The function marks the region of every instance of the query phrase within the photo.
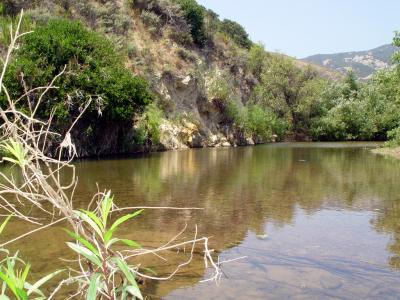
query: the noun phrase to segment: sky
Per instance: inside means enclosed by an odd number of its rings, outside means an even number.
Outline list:
[[[281,52],[298,58],[302,58],[310,55],[364,50],[368,50],[391,42],[394,30],[400,30],[400,0],[245,0],[196,0],[201,4],[219,14],[221,19],[227,18],[235,21],[244,26],[253,41],[262,42],[267,50]]]

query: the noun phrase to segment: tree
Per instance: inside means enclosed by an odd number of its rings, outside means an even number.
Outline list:
[[[190,30],[193,40],[196,44],[200,46],[204,46],[206,39],[204,20],[204,8],[198,4],[195,0],[176,0],[180,6],[187,21],[191,28]]]
[[[248,49],[252,46],[252,42],[249,38],[248,34],[245,29],[241,25],[234,21],[226,19],[225,19],[221,22],[220,27],[220,31],[228,35],[235,43],[244,48]]]

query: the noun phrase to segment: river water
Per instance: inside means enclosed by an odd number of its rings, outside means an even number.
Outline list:
[[[372,154],[368,149],[377,145],[369,143],[283,143],[254,147],[176,151],[123,159],[87,160],[76,163],[80,181],[76,194],[76,205],[85,205],[97,189],[95,183],[102,189],[111,189],[115,195],[116,202],[121,206],[171,206],[204,208],[190,211],[147,210],[120,233],[124,237],[134,239],[146,246],[157,246],[169,240],[188,225],[183,237],[192,238],[197,224],[199,235],[210,237],[210,245],[215,251],[215,257],[224,260],[247,256],[243,259],[223,265],[224,275],[219,284],[199,282],[210,275],[210,270],[204,268],[202,253],[196,253],[191,266],[183,269],[172,281],[155,283],[146,282],[144,293],[151,299],[392,299],[400,299],[400,161]],[[41,233],[15,245],[32,264],[34,273],[51,272],[69,252],[64,243],[67,239],[59,226]],[[153,255],[144,259],[143,264],[156,270],[159,275],[165,275],[186,258],[175,251],[164,255],[166,261]],[[28,229],[26,224],[14,223],[14,233]]]

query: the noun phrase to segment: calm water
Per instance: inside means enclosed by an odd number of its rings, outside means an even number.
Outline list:
[[[372,144],[348,143],[296,143],[229,149],[207,149],[160,153],[138,158],[77,162],[80,185],[77,191],[77,205],[84,205],[96,189],[95,183],[114,192],[119,206],[136,205],[202,207],[202,211],[147,211],[119,234],[150,246],[159,245],[173,237],[188,223],[188,229],[184,237],[192,237],[196,223],[201,235],[212,236],[211,245],[222,260],[244,256],[248,258],[224,266],[225,276],[219,285],[198,283],[210,273],[204,267],[201,253],[196,254],[191,267],[185,269],[171,281],[146,285],[146,294],[152,299],[400,299],[400,161],[371,154],[367,148]],[[66,239],[59,226],[15,245],[33,263],[35,273],[49,272],[63,263],[57,258],[69,256],[65,244]],[[162,275],[186,257],[173,253],[166,254],[167,262],[153,256],[146,258],[143,264],[153,267]],[[13,223],[16,232],[27,230],[26,224]]]

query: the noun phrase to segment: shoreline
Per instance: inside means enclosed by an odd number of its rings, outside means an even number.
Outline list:
[[[392,148],[388,147],[384,147],[382,148],[372,149],[371,152],[379,155],[388,156],[398,159],[400,159],[400,147],[396,147]]]

